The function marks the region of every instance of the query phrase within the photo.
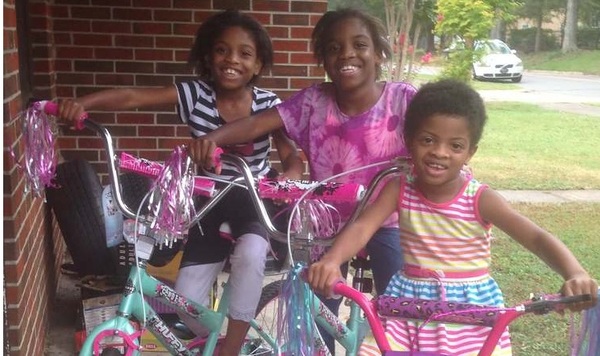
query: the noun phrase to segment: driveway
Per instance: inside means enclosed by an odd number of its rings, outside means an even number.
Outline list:
[[[558,72],[525,70],[523,78],[523,82],[518,85],[521,89],[511,90],[480,90],[479,92],[486,102],[493,102],[504,101],[534,103],[547,109],[591,116],[600,117],[600,76],[586,75],[575,72]],[[420,72],[424,74],[436,75],[440,72],[440,68],[434,67],[422,67]]]

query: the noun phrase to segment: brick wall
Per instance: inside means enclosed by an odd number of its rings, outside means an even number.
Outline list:
[[[211,1],[134,1],[132,6],[124,6],[121,0],[97,2],[107,5],[75,5],[78,1],[58,1],[52,9],[56,57],[57,97],[78,97],[98,90],[122,86],[166,86],[194,75],[185,62],[199,23],[219,10],[205,8]],[[223,9],[233,6],[254,16],[265,26],[271,35],[275,51],[275,67],[261,79],[258,85],[275,91],[284,98],[297,89],[323,79],[323,70],[315,66],[310,47],[310,34],[321,13],[326,10],[326,1],[215,1],[213,6]],[[155,160],[164,160],[173,147],[190,136],[185,125],[172,126],[176,122],[174,106],[148,108],[133,112],[111,112],[93,113],[92,117],[107,126],[115,136],[117,151],[124,150],[136,155]],[[96,170],[103,175],[106,171],[101,150],[102,142],[88,134],[65,131],[60,143],[64,159],[82,157],[94,163]]]
[[[122,86],[163,86],[193,75],[185,63],[198,24],[219,9],[234,7],[252,14],[265,25],[272,37],[276,53],[274,69],[259,82],[260,86],[273,90],[284,98],[297,89],[323,79],[323,70],[314,66],[309,41],[312,28],[327,6],[327,1],[205,0],[28,0],[33,78],[33,95],[38,98],[51,99],[80,96],[97,90]],[[12,355],[42,355],[48,319],[48,311],[52,304],[65,245],[52,215],[42,199],[25,193],[25,180],[10,152],[14,151],[17,161],[22,159],[23,145],[18,114],[25,106],[19,83],[20,74],[15,5],[15,0],[5,0],[4,5],[4,158],[4,265],[9,344]],[[92,113],[94,119],[107,125],[115,137],[118,151],[122,150],[151,159],[163,160],[174,146],[188,136],[187,127],[170,125],[176,112],[173,107],[157,107],[145,111]],[[65,159],[84,158],[92,162],[99,173],[105,173],[100,141],[87,133],[64,130],[59,140],[61,154]]]

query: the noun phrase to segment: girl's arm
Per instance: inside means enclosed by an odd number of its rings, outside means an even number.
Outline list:
[[[189,144],[189,149],[190,155],[196,164],[208,170],[213,169],[213,153],[216,147],[248,142],[258,137],[279,129],[283,127],[283,122],[276,107],[272,107],[255,115],[231,122],[201,137],[191,140]]]
[[[75,99],[68,99],[61,101],[59,109],[59,117],[64,120],[74,122],[80,118],[83,113],[87,111],[98,110],[114,111],[134,109],[146,107],[170,104],[175,105],[179,102],[175,85],[161,88],[124,88],[104,90]]]
[[[325,295],[331,295],[333,284],[341,278],[340,265],[349,260],[365,247],[367,243],[382,224],[397,208],[398,197],[400,190],[400,178],[395,178],[387,182],[374,202],[365,209],[353,223],[346,225],[336,237],[334,242],[331,248],[319,261],[312,264],[309,269],[308,276],[308,282],[316,291]]]
[[[597,302],[598,286],[597,282],[589,276],[566,245],[556,237],[544,230],[533,222],[512,208],[508,202],[498,193],[489,188],[482,192],[479,202],[479,211],[482,219],[493,224],[536,255],[563,278],[564,282],[561,292],[567,296],[583,294],[591,294],[593,299],[591,302],[574,305],[572,310],[579,310],[593,306]]]
[[[304,172],[304,165],[297,148],[293,141],[280,129],[273,132],[272,137],[282,164],[284,170],[283,175],[289,179],[301,179]]]

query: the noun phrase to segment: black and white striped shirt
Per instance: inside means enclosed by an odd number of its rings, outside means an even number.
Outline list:
[[[177,111],[181,120],[189,126],[192,137],[200,137],[226,124],[219,114],[216,105],[216,95],[212,87],[200,80],[176,83],[179,100]],[[269,135],[264,135],[257,138],[248,144],[247,150],[235,150],[242,154],[255,176],[262,176],[267,174],[270,169],[268,158],[271,146]],[[253,95],[251,115],[275,106],[282,102],[275,93],[253,86]],[[223,163],[221,177],[228,178],[239,175],[234,167]]]

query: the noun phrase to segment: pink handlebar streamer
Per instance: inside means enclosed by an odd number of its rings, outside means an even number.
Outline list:
[[[26,192],[30,191],[37,197],[41,197],[46,186],[47,187],[54,186],[53,180],[55,176],[56,172],[57,159],[55,147],[55,122],[49,118],[44,109],[46,102],[35,102],[21,114],[23,139],[24,145],[23,160],[17,163],[17,167],[24,173],[26,180]],[[17,159],[15,153],[11,150],[11,154],[16,161]]]
[[[151,178],[156,179],[159,175],[162,169],[164,168],[162,164],[156,162],[141,158],[122,152],[120,156],[119,167],[123,170],[139,174]],[[194,194],[212,197],[215,191],[215,182],[207,177],[197,176],[194,179]]]
[[[174,241],[178,239],[183,239],[195,214],[194,210],[193,197],[194,182],[193,179],[193,164],[187,153],[183,147],[177,146],[174,150],[157,177],[152,189],[150,199],[150,218],[152,221],[150,227],[158,241],[158,244],[164,244],[170,247]]]

